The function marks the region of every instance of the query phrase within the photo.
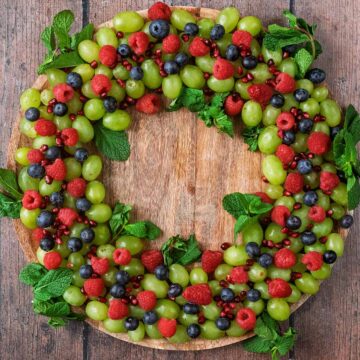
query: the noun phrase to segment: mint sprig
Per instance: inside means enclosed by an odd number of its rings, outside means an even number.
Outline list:
[[[249,146],[248,148],[251,152],[255,152],[258,148],[258,139],[260,134],[262,130],[263,129],[261,125],[256,125],[258,126],[250,127],[245,127],[242,133],[243,139],[244,137],[244,142]]]
[[[21,191],[18,185],[15,172],[7,169],[0,168],[0,217],[7,217],[15,219],[20,217],[20,210],[22,205],[21,201],[22,197]]]

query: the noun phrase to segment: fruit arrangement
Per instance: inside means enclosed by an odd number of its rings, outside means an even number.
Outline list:
[[[70,10],[59,13],[40,36],[49,52],[38,70],[47,86],[25,90],[20,99],[21,111],[20,132],[28,138],[26,145],[16,150],[17,174],[5,169],[0,170],[0,215],[19,219],[31,233],[31,242],[36,245],[37,262],[29,264],[20,272],[20,280],[33,287],[35,312],[49,317],[49,324],[55,327],[63,325],[69,320],[86,318],[99,322],[108,333],[126,333],[132,342],[142,342],[145,337],[178,345],[197,338],[216,340],[226,336],[244,339],[255,331],[256,337],[244,342],[246,350],[272,353],[273,357],[285,354],[295,341],[293,328],[279,336],[277,323],[289,319],[292,304],[297,304],[304,296],[317,294],[321,280],[327,279],[338,256],[343,256],[344,244],[339,228],[349,229],[354,220],[347,211],[356,208],[360,198],[358,179],[360,169],[355,146],[360,138],[360,116],[350,104],[343,119],[341,108],[329,95],[323,70],[309,67],[321,52],[321,46],[314,36],[316,27],[284,11],[290,27],[272,24],[266,30],[256,16],[241,17],[237,8],[229,7],[220,11],[215,19],[198,18],[183,8],[172,8],[158,1],[148,11],[145,18],[136,12],[128,11],[117,14],[110,25],[96,29],[90,24],[78,33],[70,36],[69,31],[74,18]],[[161,230],[149,220],[133,221],[131,217],[132,206],[118,202],[112,207],[104,202],[106,190],[99,178],[103,169],[102,157],[91,152],[87,144],[93,140],[99,152],[111,160],[125,161],[129,157],[130,147],[125,130],[131,126],[132,119],[127,109],[133,105],[137,111],[152,115],[162,110],[175,111],[185,106],[209,127],[216,127],[222,136],[237,136],[232,123],[241,121],[244,126],[242,134],[251,151],[260,150],[264,155],[261,168],[267,186],[265,191],[252,194],[232,193],[223,198],[223,208],[236,219],[233,241],[225,239],[220,249],[202,249],[194,234],[186,238],[174,235],[158,249],[147,249],[149,242],[159,237]],[[275,337],[266,339],[269,329]]]

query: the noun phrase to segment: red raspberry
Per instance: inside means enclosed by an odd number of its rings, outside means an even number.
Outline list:
[[[281,73],[276,77],[275,81],[276,85],[275,86],[275,90],[281,93],[285,94],[293,92],[296,88],[296,84],[295,79],[288,74],[286,73]]]
[[[40,240],[44,237],[43,233],[43,229],[41,228],[37,228],[33,230],[32,229],[31,237],[32,241],[36,242],[40,242]]]
[[[131,255],[130,251],[124,248],[117,248],[113,253],[113,258],[114,262],[118,265],[126,265],[130,263],[131,259]]]
[[[311,251],[305,254],[304,254],[301,260],[302,263],[306,266],[309,271],[316,271],[320,269],[322,267],[323,263],[323,258],[322,254],[316,251]]]
[[[92,278],[85,280],[83,287],[86,293],[89,297],[96,297],[101,296],[105,288],[104,282],[102,278]]]
[[[46,253],[43,260],[45,268],[48,270],[56,269],[59,268],[62,262],[62,257],[59,253],[55,251],[51,251]]]
[[[241,98],[241,97],[234,94],[235,95],[230,95],[225,99],[224,106],[225,113],[230,116],[235,116],[241,113],[242,107],[243,109],[244,102]]]
[[[284,130],[289,130],[293,128],[295,124],[295,119],[293,115],[289,112],[284,112],[280,113],[276,120],[276,124],[279,129]]]
[[[65,164],[63,160],[58,158],[56,159],[55,159],[54,163],[45,167],[46,173],[49,176],[53,179],[59,181],[63,181],[65,178],[67,173],[67,169]]]
[[[77,212],[74,209],[70,208],[61,208],[58,213],[57,218],[61,223],[68,227],[71,227],[76,220],[77,220],[78,216]]]
[[[139,306],[144,310],[149,311],[153,309],[156,305],[157,300],[156,295],[153,291],[149,290],[145,290],[138,293],[137,298]]]
[[[117,53],[116,48],[111,45],[105,45],[101,47],[99,53],[99,59],[102,64],[109,67],[113,66],[116,63],[117,59]]]
[[[79,138],[78,131],[74,128],[65,128],[67,129],[63,129],[61,133],[61,138],[66,146],[75,146],[79,140]]]
[[[171,16],[171,11],[170,7],[166,4],[162,2],[155,2],[148,10],[148,17],[150,20],[154,20],[161,19],[169,21]]]
[[[248,274],[245,270],[245,267],[243,266],[237,266],[232,269],[230,273],[230,276],[233,282],[239,284],[244,284],[248,282],[249,281]]]
[[[252,36],[248,31],[242,30],[237,30],[233,32],[232,37],[232,43],[237,46],[242,47],[250,48],[252,40]]]
[[[261,104],[261,105],[265,105],[268,104],[273,94],[273,90],[269,85],[265,84],[252,84],[247,90],[248,93],[251,99]]]
[[[95,273],[99,274],[97,275],[102,275],[106,274],[109,270],[110,266],[109,260],[106,258],[100,258],[93,256],[91,259],[91,265]]]
[[[22,201],[22,206],[26,209],[31,210],[36,209],[40,207],[42,203],[42,198],[40,194],[36,191],[32,190],[26,190],[23,196]]]
[[[54,122],[49,120],[41,119],[40,119],[36,121],[34,128],[38,135],[43,136],[51,136],[56,134],[57,130],[57,128]]]
[[[154,114],[160,111],[161,107],[161,97],[153,93],[143,95],[140,99],[137,100],[136,105],[136,110],[143,113],[150,114]]]
[[[227,79],[232,77],[234,74],[234,66],[227,60],[218,57],[214,64],[213,69],[213,74],[216,79],[221,80]]]
[[[284,166],[286,166],[291,162],[292,162],[295,155],[295,153],[293,149],[289,146],[284,144],[282,144],[278,146],[276,150],[275,155],[280,159]]]
[[[322,155],[326,153],[330,150],[331,146],[331,138],[326,134],[322,132],[312,132],[309,136],[307,142],[308,147],[309,151],[317,155]]]
[[[210,48],[204,43],[204,39],[200,37],[195,37],[192,41],[188,49],[190,54],[195,57],[205,56],[206,55],[210,52]]]
[[[286,223],[286,219],[291,215],[290,211],[286,206],[282,205],[274,206],[271,212],[271,218],[272,222],[273,222],[283,227],[284,227]]]
[[[44,158],[44,154],[38,149],[31,149],[27,154],[27,158],[30,163],[32,164],[36,163],[40,163]]]
[[[273,259],[274,259],[274,265],[279,268],[282,269],[288,269],[292,267],[296,264],[297,261],[296,256],[291,250],[286,248],[282,248],[276,252]]]
[[[265,203],[272,204],[273,202],[273,201],[266,193],[262,192],[256,192],[253,194],[259,197],[260,197],[261,201]]]
[[[141,261],[145,267],[149,272],[153,272],[157,266],[163,264],[163,256],[160,250],[147,250],[142,253],[141,257]]]
[[[318,223],[320,223],[324,221],[326,217],[326,213],[324,209],[320,206],[319,205],[315,205],[311,207],[308,212],[308,218],[312,221]]]
[[[302,175],[298,173],[289,173],[286,178],[284,186],[285,190],[289,191],[290,193],[295,194],[301,192],[304,186],[304,180]]]
[[[74,94],[74,92],[73,88],[69,85],[65,83],[61,83],[56,85],[55,85],[53,89],[53,93],[55,97],[55,99],[59,102],[65,103],[69,101],[73,98]]]
[[[219,251],[205,250],[207,251],[204,251],[201,258],[201,262],[203,270],[207,273],[211,273],[215,271],[216,267],[222,263],[223,257],[223,253]]]
[[[203,305],[207,305],[211,303],[212,299],[211,289],[210,288],[208,284],[197,284],[188,287],[185,289],[182,295],[187,301],[192,303],[194,304]]]
[[[252,309],[248,308],[241,308],[237,313],[236,317],[236,321],[240,328],[244,329],[245,330],[253,330],[256,324],[256,314]]]
[[[268,291],[269,295],[273,298],[285,298],[290,296],[292,292],[292,290],[289,284],[284,280],[280,278],[274,278],[276,279],[272,279],[268,285]]]
[[[120,300],[118,299],[113,299],[109,301],[108,317],[113,320],[119,320],[124,318],[128,316],[129,314],[129,310],[127,305]]]
[[[169,34],[169,35],[165,37],[162,41],[162,49],[165,54],[173,54],[177,53],[181,46],[181,42],[179,36],[178,36],[174,34]]]
[[[87,182],[82,178],[75,178],[68,183],[66,189],[68,193],[72,196],[76,198],[82,197],[84,196],[87,184]]]
[[[176,332],[176,328],[177,324],[176,319],[172,319],[160,318],[160,319],[157,324],[158,329],[161,334],[165,337],[172,337]]]
[[[97,74],[92,78],[91,83],[91,87],[94,92],[96,95],[100,95],[104,93],[108,93],[111,90],[112,84],[110,80],[106,75],[101,74]]]
[[[128,43],[131,48],[135,54],[140,55],[145,53],[148,47],[149,43],[149,38],[147,34],[143,32],[136,32],[132,34],[131,34],[128,40]]]
[[[330,192],[339,185],[340,181],[339,177],[334,173],[323,171],[320,174],[320,189],[327,192]]]

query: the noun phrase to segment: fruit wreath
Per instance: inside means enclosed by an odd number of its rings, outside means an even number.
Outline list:
[[[49,325],[56,327],[84,318],[109,333],[127,333],[128,341],[150,344],[163,343],[176,345],[198,338],[212,340],[229,337],[229,343],[250,338],[242,343],[248,351],[272,353],[273,358],[283,355],[294,345],[295,329],[280,330],[278,323],[288,319],[294,306],[308,296],[318,292],[320,281],[329,278],[336,258],[343,255],[344,243],[341,234],[353,224],[353,217],[346,212],[358,206],[360,197],[359,176],[360,166],[355,147],[360,138],[360,117],[352,105],[347,108],[344,117],[338,104],[330,98],[323,69],[309,68],[323,49],[314,36],[315,26],[285,10],[288,28],[274,24],[264,28],[260,19],[254,16],[241,17],[237,8],[228,7],[218,12],[216,18],[199,17],[183,8],[172,8],[158,1],[145,12],[124,11],[114,16],[113,21],[95,29],[91,23],[74,35],[68,34],[75,17],[68,9],[59,13],[40,35],[48,53],[38,70],[43,85],[25,90],[20,99],[21,110],[20,131],[28,139],[15,151],[16,169],[0,169],[0,215],[19,219],[29,231],[29,241],[36,245],[37,262],[30,263],[20,272],[20,280],[33,288],[33,308],[35,312],[49,317]],[[112,208],[104,202],[106,190],[99,178],[102,171],[102,158],[90,151],[86,144],[94,140],[97,150],[110,160],[127,161],[131,149],[125,130],[131,125],[130,106],[146,114],[157,114],[164,106],[168,112],[184,107],[197,114],[207,127],[214,127],[225,136],[236,136],[232,123],[243,122],[242,135],[250,150],[263,152],[262,171],[267,190],[253,194],[232,193],[223,197],[223,208],[236,219],[233,242],[226,239],[219,249],[202,249],[193,233],[187,238],[177,235],[167,240],[159,250],[147,250],[147,243],[160,236],[161,230],[149,220],[132,221],[130,205],[116,202]]]

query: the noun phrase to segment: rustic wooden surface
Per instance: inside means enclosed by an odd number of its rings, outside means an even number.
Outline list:
[[[148,141],[154,154],[142,153],[134,149],[131,174],[139,173],[139,177],[120,180],[111,197],[128,199],[143,207],[138,207],[138,215],[142,217],[157,212],[157,218],[163,220],[165,235],[181,232],[195,231],[201,240],[210,244],[213,239],[214,229],[219,228],[221,234],[228,238],[229,219],[219,216],[219,223],[212,223],[209,219],[220,213],[219,201],[221,193],[245,189],[238,182],[237,174],[242,170],[241,162],[251,160],[240,152],[242,148],[223,140],[213,131],[203,131],[201,124],[194,121],[189,114],[175,118],[168,115],[151,123],[140,122],[135,125],[137,136]],[[193,353],[173,353],[146,349],[121,342],[82,324],[72,324],[68,328],[55,331],[48,328],[44,320],[33,315],[30,303],[31,291],[17,282],[17,273],[25,262],[10,221],[1,221],[0,245],[1,265],[0,331],[1,359],[46,359],[50,357],[57,359],[134,358],[214,358],[222,355],[228,358],[261,359],[266,357],[244,352],[239,344],[220,349]],[[1,135],[1,166],[5,163],[7,145],[18,106],[18,97],[21,91],[30,86],[35,77],[35,69],[44,54],[37,39],[44,24],[49,22],[52,15],[61,9],[71,8],[77,16],[77,27],[88,21],[98,24],[111,18],[115,12],[128,8],[135,9],[147,8],[152,2],[138,0],[117,2],[103,1],[58,1],[50,5],[32,0],[26,2],[21,0],[2,0],[0,31],[2,42],[0,53],[3,60],[0,80],[2,85],[0,112],[3,124]],[[299,339],[294,351],[287,357],[293,359],[359,359],[359,305],[358,301],[360,268],[358,264],[359,246],[356,241],[359,226],[353,228],[347,242],[345,256],[338,263],[330,280],[323,285],[318,295],[310,301],[292,317],[291,322],[299,330]],[[357,82],[360,77],[354,60],[359,48],[357,37],[360,31],[355,18],[360,6],[356,1],[324,1],[319,4],[311,4],[307,1],[268,1],[265,8],[261,0],[237,3],[243,14],[255,14],[269,21],[280,19],[281,9],[291,7],[296,13],[320,24],[319,37],[327,52],[318,63],[328,72],[328,80],[333,94],[343,105],[350,102],[359,107]],[[212,6],[220,8],[232,3],[227,1],[173,1],[174,5]],[[179,197],[166,206],[160,205],[168,200],[166,194],[168,186],[177,186]],[[174,157],[182,160],[175,167],[158,166],[157,157],[169,163]],[[140,194],[126,191],[120,184],[128,185],[141,182]],[[120,177],[131,172],[121,165],[112,165],[112,171]],[[178,214],[181,221],[166,223],[167,208]],[[218,156],[216,151],[218,147],[227,149],[229,156]],[[200,135],[205,137],[201,143],[205,146],[196,146],[196,140]],[[141,177],[141,170],[145,166],[149,169],[146,177]],[[149,203],[139,203],[136,199],[149,197]],[[159,142],[159,133],[166,134]],[[158,173],[163,174],[160,184]],[[250,175],[244,174],[245,179]]]

